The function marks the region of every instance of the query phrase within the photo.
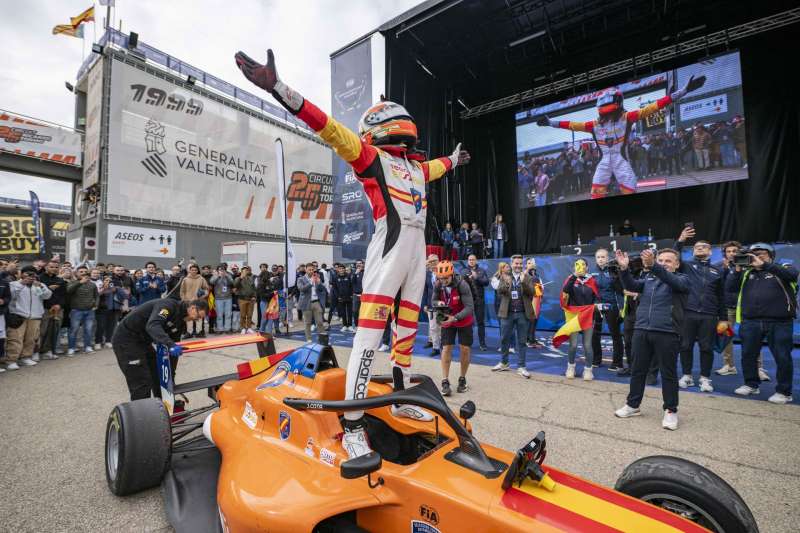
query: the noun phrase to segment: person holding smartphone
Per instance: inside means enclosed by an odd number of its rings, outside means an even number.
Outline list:
[[[21,366],[33,366],[37,364],[32,358],[35,343],[39,336],[41,319],[44,313],[44,302],[52,296],[50,288],[40,282],[33,266],[25,266],[20,271],[20,279],[9,283],[10,294],[8,314],[6,319],[7,333],[6,355],[3,359],[7,370],[18,370]]]
[[[228,273],[224,264],[219,264],[209,283],[213,291],[215,303],[216,317],[216,333],[229,333],[233,331],[232,316],[232,293],[234,281],[232,275]]]

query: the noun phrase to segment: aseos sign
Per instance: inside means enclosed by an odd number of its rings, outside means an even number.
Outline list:
[[[107,255],[131,256],[152,258],[150,257],[176,258],[176,232],[171,230],[165,230],[161,228],[153,228],[137,227],[108,224]]]

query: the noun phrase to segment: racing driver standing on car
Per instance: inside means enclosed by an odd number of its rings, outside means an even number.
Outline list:
[[[159,298],[145,303],[137,307],[122,320],[115,330],[112,340],[113,349],[119,366],[125,377],[132,401],[147,398],[152,395],[161,398],[160,383],[154,343],[166,345],[172,357],[173,373],[182,349],[177,343],[186,329],[186,321],[203,320],[209,309],[206,300],[180,301],[170,298]]]
[[[362,185],[373,210],[375,230],[368,247],[357,330],[348,366],[345,400],[366,398],[375,353],[399,293],[398,312],[393,326],[392,365],[402,371],[404,387],[408,385],[411,359],[425,278],[425,241],[424,234],[427,206],[425,195],[426,184],[441,177],[455,166],[469,162],[469,154],[458,146],[450,156],[427,161],[414,151],[417,140],[417,128],[407,110],[399,104],[383,100],[369,108],[359,120],[359,135],[355,134],[283,83],[277,75],[272,49],[267,51],[267,65],[257,63],[242,52],[236,54],[236,65],[252,83],[269,92],[291,113],[307,124],[351,166]],[[370,452],[363,412],[346,412],[342,444],[351,458]],[[430,414],[413,405],[392,406],[393,415],[426,421],[433,420]]]

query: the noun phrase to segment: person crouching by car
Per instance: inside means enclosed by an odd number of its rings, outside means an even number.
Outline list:
[[[797,312],[797,291],[798,269],[790,265],[778,265],[774,263],[775,255],[774,247],[766,243],[751,244],[747,255],[751,258],[749,266],[736,265],[734,274],[726,280],[728,290],[738,290],[738,301],[736,319],[740,324],[739,333],[741,340],[744,384],[735,390],[736,394],[746,396],[759,394],[760,379],[758,373],[757,358],[761,350],[762,341],[766,338],[768,346],[777,366],[775,393],[767,399],[774,404],[786,404],[792,402],[793,366],[792,354],[793,342],[793,322]]]
[[[599,292],[595,278],[588,274],[588,264],[584,259],[580,258],[575,261],[573,273],[566,279],[562,289],[562,308],[568,306],[572,307],[593,306],[599,302]],[[568,363],[565,375],[569,380],[575,377],[576,357],[578,341],[578,335],[582,335],[584,352],[584,365],[582,378],[586,381],[593,381],[593,348],[592,339],[594,328],[588,327],[582,330],[570,333],[569,338]]]
[[[434,286],[432,301],[436,321],[441,325],[442,360],[442,396],[448,396],[452,394],[449,378],[449,374],[453,349],[457,336],[460,348],[460,374],[457,387],[457,392],[462,393],[468,390],[466,376],[470,361],[470,352],[473,339],[474,305],[471,289],[467,281],[461,277],[454,274],[453,264],[446,260],[438,263],[436,270],[437,281]]]
[[[493,287],[497,285],[496,289],[500,300],[498,316],[501,320],[501,348],[502,352],[501,361],[493,367],[491,371],[505,371],[509,370],[508,355],[512,336],[516,333],[516,353],[518,360],[517,374],[524,378],[529,379],[530,375],[526,367],[526,342],[530,322],[534,316],[533,306],[532,302],[535,295],[535,286],[533,278],[523,271],[523,259],[521,255],[514,255],[511,259],[511,274],[501,273],[497,283],[492,283]]]
[[[52,291],[38,280],[34,266],[25,266],[20,271],[20,280],[9,282],[10,296],[10,302],[6,319],[6,353],[3,361],[6,365],[6,370],[15,370],[19,369],[17,361],[24,366],[33,366],[37,364],[32,358],[35,343],[39,336],[41,319],[44,313],[44,306],[43,302],[51,297]]]
[[[208,304],[205,300],[179,301],[169,298],[148,301],[138,306],[121,321],[115,331],[112,341],[113,349],[119,366],[126,379],[131,401],[148,398],[152,395],[161,397],[157,357],[154,344],[164,345],[170,351],[173,376],[177,365],[177,358],[182,354],[182,348],[177,344],[186,330],[186,321],[203,320],[208,310]]]
[[[658,359],[661,375],[664,416],[662,422],[662,427],[669,430],[676,430],[678,426],[678,394],[677,361],[680,348],[680,334],[682,330],[684,310],[690,286],[687,276],[677,271],[680,265],[679,252],[669,248],[659,250],[657,258],[651,250],[644,250],[641,254],[642,263],[645,270],[640,279],[634,279],[629,268],[629,258],[627,253],[617,250],[616,257],[620,271],[620,277],[624,290],[640,294],[632,343],[634,360],[627,403],[615,412],[616,417],[625,418],[641,415],[639,407],[643,398],[647,375],[653,358]]]

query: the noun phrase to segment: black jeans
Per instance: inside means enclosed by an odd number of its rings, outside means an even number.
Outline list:
[[[358,319],[360,310],[361,302],[361,294],[354,294],[352,304],[352,310],[353,322],[356,328],[358,326]]]
[[[475,323],[478,330],[479,346],[486,346],[485,317],[485,305],[484,301],[475,300],[474,305],[474,311]]]
[[[95,344],[101,344],[105,342],[111,342],[113,337],[116,326],[119,322],[121,315],[121,310],[105,309],[98,309],[96,312],[96,325]]]
[[[135,336],[118,331],[113,340],[113,349],[119,366],[125,378],[129,390],[131,401],[148,398],[152,395],[161,398],[160,383],[156,355],[153,345]],[[176,363],[178,359],[173,359],[173,376]]]
[[[682,334],[680,355],[682,372],[685,375],[692,375],[694,345],[696,340],[700,347],[700,375],[710,379],[714,356],[713,350],[716,334],[716,326],[718,322],[718,316],[687,311],[684,318]]]
[[[352,301],[340,299],[337,303],[337,310],[338,314],[342,321],[342,327],[350,327],[352,324],[352,318],[353,306]]]
[[[742,364],[745,384],[754,388],[758,388],[760,383],[758,372],[757,358],[761,350],[761,343],[765,336],[768,346],[777,366],[776,384],[775,391],[790,397],[792,393],[793,371],[793,362],[791,353],[793,348],[792,321],[761,321],[746,319],[741,324],[739,331],[742,347]]]
[[[623,348],[623,342],[620,330],[620,320],[618,308],[613,308],[602,312],[595,310],[594,315],[594,330],[592,339],[593,357],[593,365],[599,365],[602,361],[601,337],[602,327],[602,323],[604,319],[608,325],[612,338],[613,346],[613,365],[622,366]]]
[[[633,349],[632,342],[634,331],[634,326],[636,318],[635,312],[628,311],[623,320],[623,326],[624,348],[625,357],[628,367],[633,367]]]
[[[636,330],[633,335],[633,349],[634,357],[629,394],[627,398],[627,405],[634,408],[638,408],[643,398],[647,375],[654,357],[658,360],[661,373],[663,409],[677,412],[678,400],[677,358],[680,345],[678,335],[671,333],[640,330]]]

